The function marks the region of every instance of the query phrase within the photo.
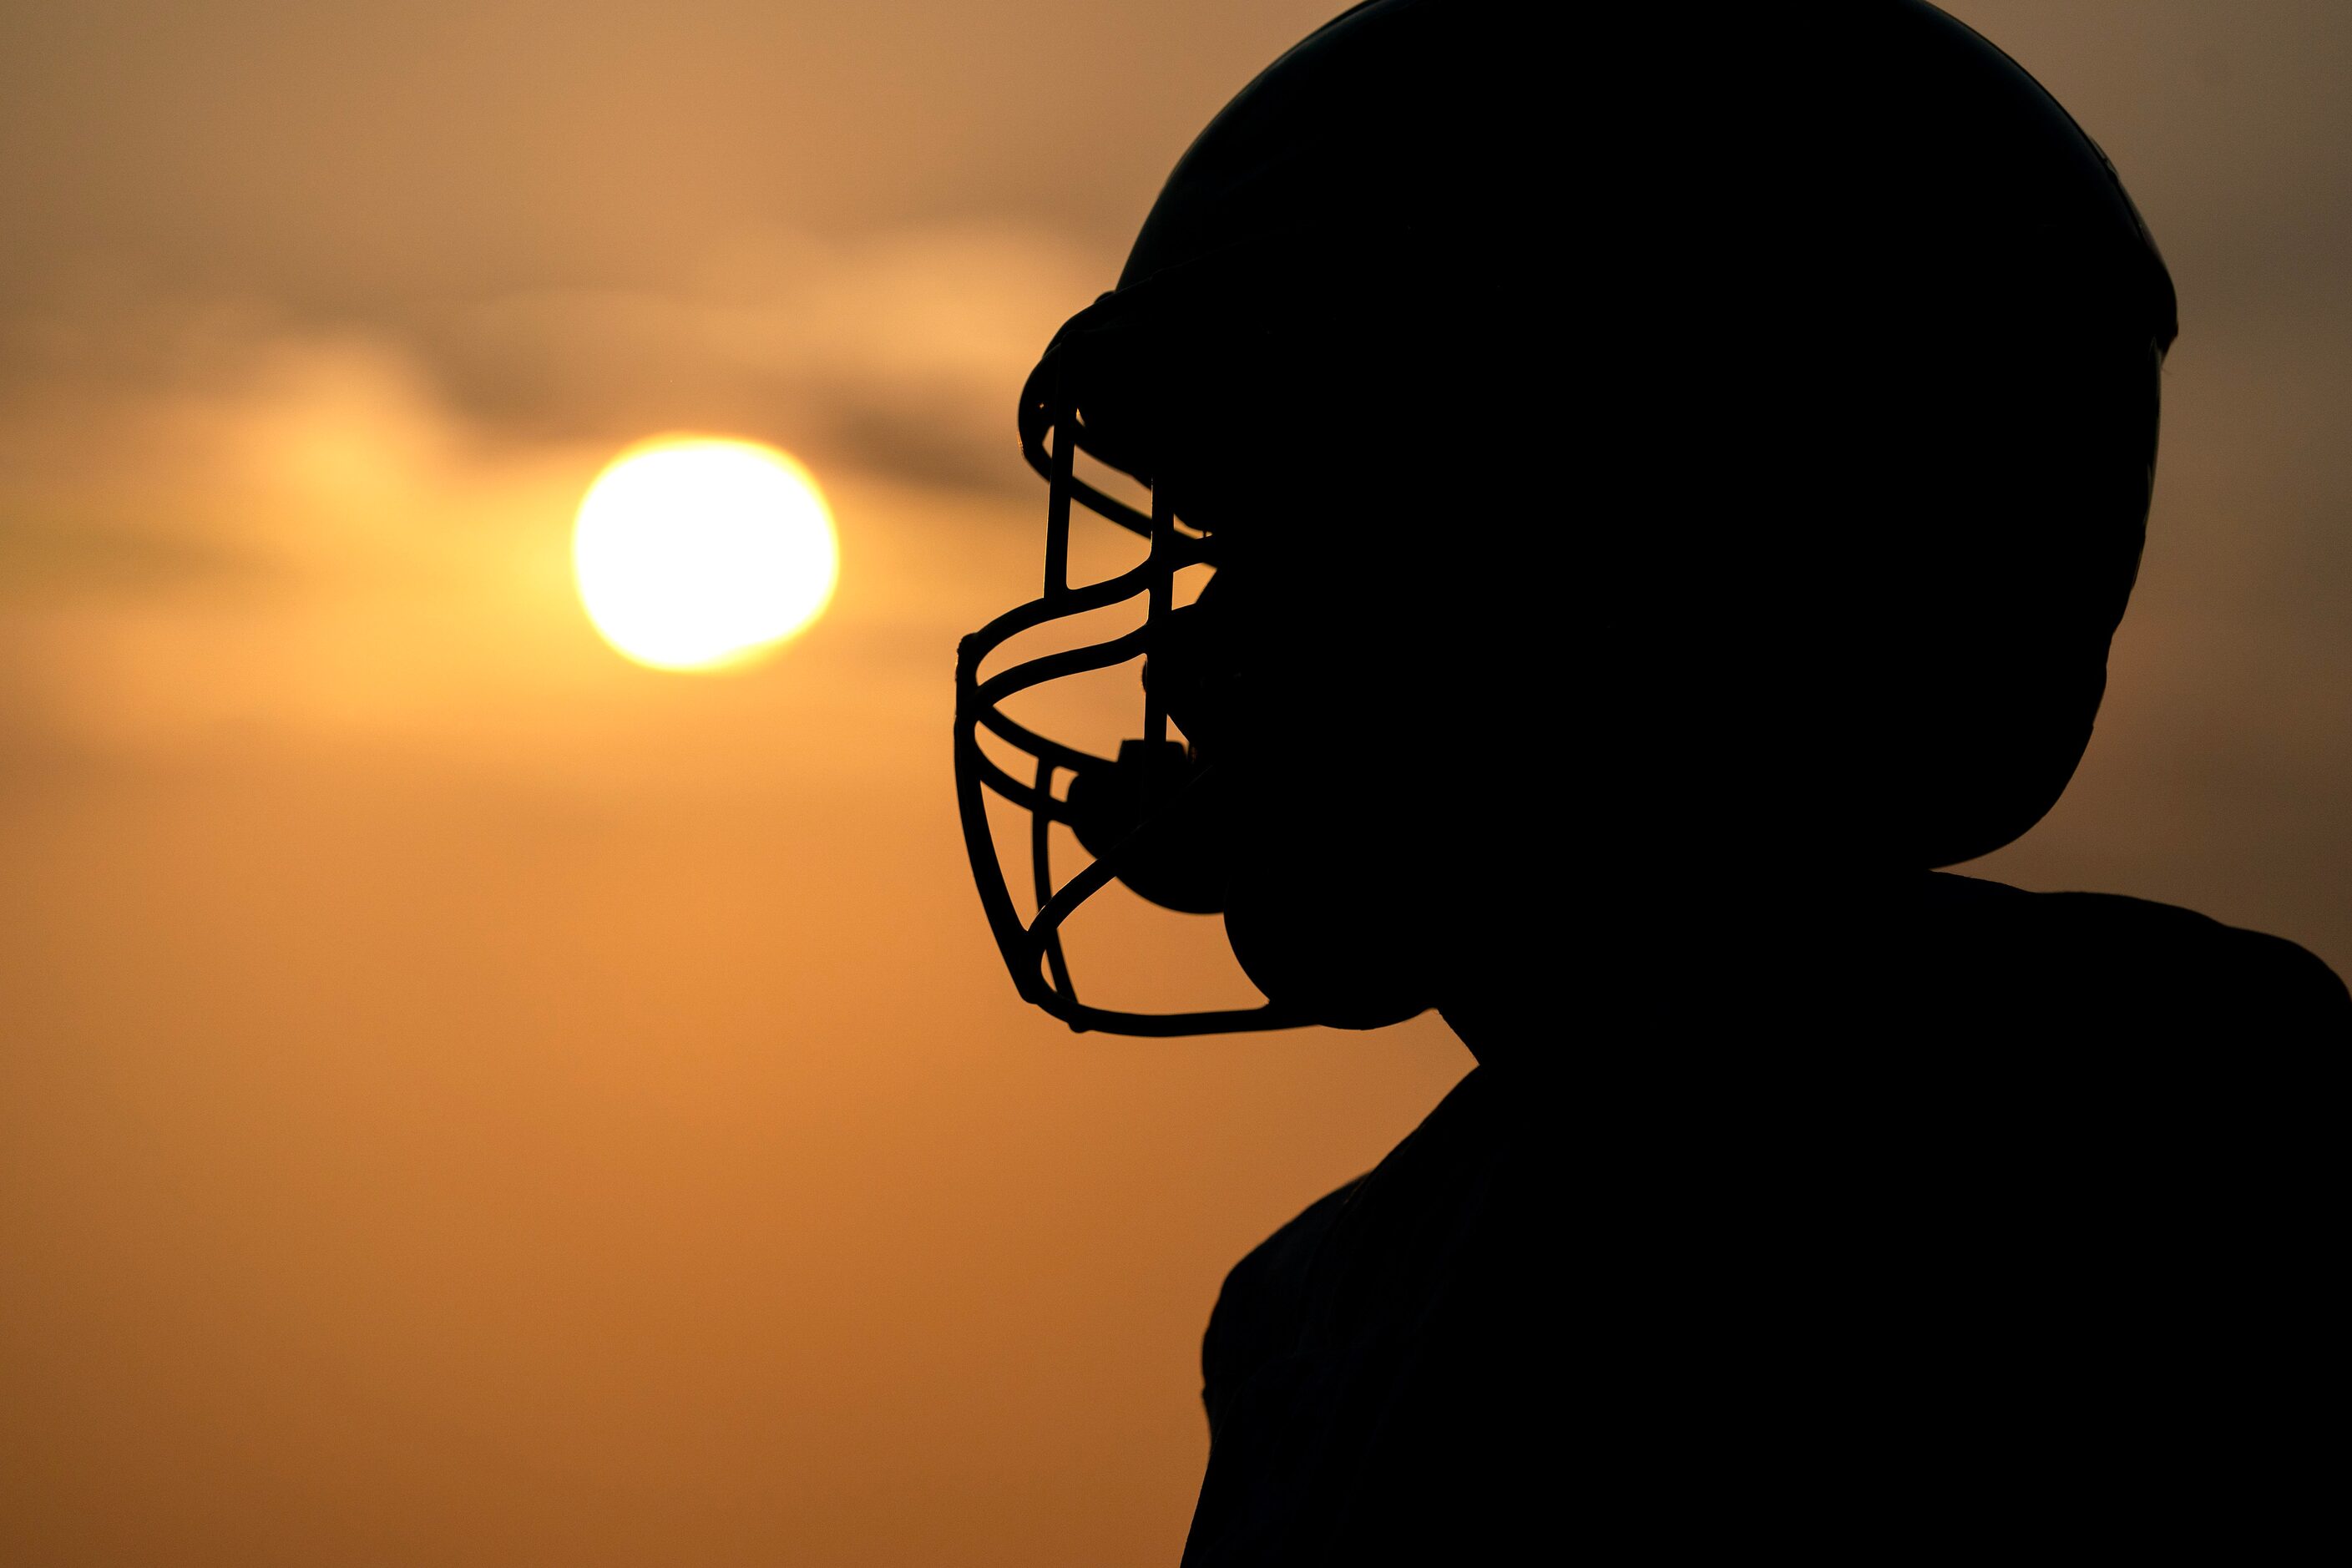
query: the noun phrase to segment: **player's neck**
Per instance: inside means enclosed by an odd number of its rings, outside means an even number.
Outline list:
[[[1855,954],[1899,921],[1928,881],[1925,872],[1831,874],[1816,870],[1801,875],[1654,879],[1637,893],[1616,899],[1591,896],[1582,909],[1542,929],[1519,924],[1458,960],[1438,1011],[1482,1066],[1531,1079],[1591,1074],[1595,1057],[1678,1057],[1721,1047],[1751,1035],[1761,1018],[1822,990],[1852,984]]]

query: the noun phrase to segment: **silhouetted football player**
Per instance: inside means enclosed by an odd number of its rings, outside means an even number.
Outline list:
[[[1196,1564],[1659,1559],[1766,1549],[1849,1562],[2146,1552],[2259,1561],[2336,1525],[2341,1076],[2352,1001],[2327,968],[2294,944],[2126,897],[2032,893],[1935,871],[2012,841],[2054,804],[2087,743],[2143,541],[2175,296],[2159,256],[2105,157],[2037,83],[1979,37],[1918,0],[1601,9],[1449,0],[1372,0],[1316,32],[1240,93],[1184,154],[1111,291],[1064,326],[1023,395],[1024,447],[1052,482],[1045,593],[966,641],[959,677],[958,776],[983,902],[1024,994],[1076,1026],[1162,1035],[1314,1022],[1369,1028],[1439,1007],[1481,1064],[1375,1172],[1315,1205],[1233,1270],[1203,1347],[1213,1452],[1184,1562]],[[1219,912],[1265,1010],[1138,1016],[1081,1003],[1058,929],[1113,876],[1171,909]],[[1105,761],[1005,717],[1015,692],[1147,655],[1144,732]],[[989,656],[1030,628],[1130,600],[1144,611],[1129,636],[992,670]],[[1074,507],[1147,534],[1150,559],[1107,584],[1068,582]],[[988,790],[1034,813],[1032,911],[1018,907],[988,836]],[[1150,485],[1149,515],[1085,482],[1076,448]],[[1064,883],[1050,863],[1055,821],[1097,857]],[[1175,573],[1215,567],[1196,605],[1174,605]]]

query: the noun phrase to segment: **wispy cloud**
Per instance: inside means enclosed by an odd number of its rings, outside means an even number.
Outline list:
[[[901,229],[834,242],[772,232],[711,257],[686,283],[668,289],[546,289],[509,292],[457,305],[418,321],[419,348],[462,410],[494,426],[541,436],[625,437],[650,429],[708,426],[757,432],[810,454],[921,481],[991,489],[1025,478],[1010,437],[1014,393],[1054,328],[1108,283],[1116,259],[1035,231],[1002,224]]]

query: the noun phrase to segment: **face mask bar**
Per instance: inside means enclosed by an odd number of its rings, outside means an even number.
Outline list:
[[[1085,437],[1073,406],[1058,398],[1050,403],[1024,397],[1021,431],[1024,454],[1050,483],[1045,593],[962,639],[957,661],[954,767],[962,831],[986,918],[1022,997],[1078,1031],[1161,1037],[1279,1028],[1303,1023],[1271,1003],[1254,1009],[1143,1015],[1091,1006],[1078,1001],[1060,937],[1060,928],[1081,904],[1120,873],[1121,845],[1114,845],[1060,887],[1055,885],[1050,846],[1053,823],[1073,821],[1067,800],[1054,795],[1060,777],[1114,768],[1117,763],[1038,735],[1001,711],[1005,700],[1050,680],[1118,665],[1147,653],[1171,614],[1174,575],[1184,567],[1210,563],[1206,540],[1181,531],[1159,486],[1149,516],[1078,479],[1072,468]],[[1034,658],[982,680],[984,661],[1013,637],[1046,623],[1132,600],[1146,595],[1146,622],[1137,629],[1108,641]],[[1067,579],[1072,501],[1150,540],[1144,563],[1099,584],[1073,588]],[[1030,813],[1030,869],[1037,913],[1025,924],[1017,910],[987,816],[986,791]],[[1025,782],[997,763],[979,744],[982,729],[1032,763],[1033,777]],[[1165,705],[1146,682],[1144,745],[1158,748],[1169,744]]]

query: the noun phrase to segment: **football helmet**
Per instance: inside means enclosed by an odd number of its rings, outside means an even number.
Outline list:
[[[1023,996],[1075,1028],[1165,1036],[1349,1021],[1284,999],[1259,1008],[1142,1015],[1081,1002],[1061,936],[1073,913],[1114,879],[1161,907],[1202,915],[1226,908],[1237,806],[1218,737],[1195,732],[1182,694],[1218,672],[1188,654],[1224,579],[1183,607],[1178,580],[1281,534],[1341,566],[1385,558],[1451,616],[1431,667],[1517,671],[1482,719],[1541,691],[1595,763],[1496,802],[1496,778],[1527,752],[1446,742],[1414,783],[1359,800],[1350,832],[1391,799],[1545,824],[1553,844],[1596,843],[1640,874],[1662,832],[1734,849],[1774,826],[1795,846],[1846,831],[1853,858],[1946,865],[2007,842],[2048,808],[2080,754],[2137,552],[2154,447],[2156,369],[2175,329],[2170,279],[2105,154],[2015,62],[1924,0],[1811,6],[1636,8],[1596,17],[1497,0],[1366,0],[1275,61],[1202,132],[1153,205],[1116,287],[1060,328],[1020,395],[1021,450],[1048,487],[1043,592],[963,640],[957,663],[954,759],[961,824],[986,917]],[[1006,711],[1024,693],[1142,659],[1141,721],[1110,755],[1075,746]],[[2018,584],[2051,602],[2000,637],[1979,632],[1949,561],[1978,550],[1990,605]],[[1073,535],[1087,520],[1135,536],[1142,561],[1096,582],[1073,581]],[[1005,661],[1019,638],[1125,608],[1118,635]],[[1407,519],[1442,519],[1507,540],[1507,571],[1465,561],[1460,531],[1403,535]],[[1265,455],[1285,445],[1353,486],[1327,509]],[[991,796],[1028,814],[1025,876],[1008,876],[991,826]],[[1936,521],[1910,533],[1876,526],[1873,484]],[[1984,476],[1972,515],[1915,489],[1951,474]],[[1468,912],[1493,903],[1486,887],[1448,889],[1443,866],[1411,886]],[[2113,527],[2019,534],[2043,512],[2114,517]],[[1586,613],[1570,624],[1547,599],[1571,563]],[[1081,868],[1055,863],[1057,824],[1093,858]],[[1777,397],[1739,378],[1761,363],[1780,371]],[[1765,472],[1786,475],[1759,500],[1741,493]],[[1504,621],[1530,625],[1517,645],[1487,632]],[[1882,648],[1851,633],[1861,604]],[[1573,510],[1540,486],[1572,479]],[[1902,763],[1868,772],[1874,746]]]

